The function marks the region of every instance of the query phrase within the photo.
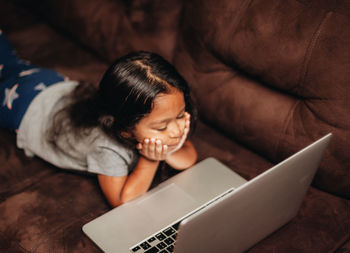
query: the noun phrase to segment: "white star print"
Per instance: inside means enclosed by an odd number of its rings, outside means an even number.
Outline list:
[[[5,88],[5,98],[3,102],[2,106],[7,106],[10,110],[12,109],[12,105],[13,101],[19,97],[18,93],[16,91],[18,84],[16,84],[10,89]]]
[[[42,91],[46,89],[48,87],[42,82],[40,83],[34,87],[34,90]]]
[[[31,69],[20,72],[19,75],[21,77],[25,76],[30,75],[32,74],[40,71],[40,69],[36,68],[32,69]]]

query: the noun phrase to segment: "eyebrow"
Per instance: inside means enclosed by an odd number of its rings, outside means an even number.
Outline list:
[[[171,118],[165,118],[167,119],[163,119],[163,120],[151,123],[151,126],[158,125],[169,121]],[[184,106],[182,110],[181,108],[181,111],[176,115],[179,115],[183,113],[184,111],[185,113],[186,106]]]

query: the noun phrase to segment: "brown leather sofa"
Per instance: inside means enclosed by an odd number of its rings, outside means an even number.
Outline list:
[[[350,41],[350,6],[349,1],[313,0],[134,0],[0,0],[0,27],[21,57],[37,65],[55,69],[75,80],[85,80],[97,84],[110,61],[132,50],[145,50],[157,52],[172,62],[189,83],[195,96],[200,116],[195,134],[191,137],[199,152],[199,160],[209,156],[215,157],[246,178],[250,179],[327,133],[332,132],[334,136],[311,187],[297,216],[289,223],[253,247],[247,252],[306,252],[334,252],[339,253],[350,252]],[[37,158],[28,158],[15,145],[15,134],[0,128],[0,252],[101,252],[81,231],[82,225],[109,210],[93,175],[84,175],[61,170]],[[170,168],[164,167],[159,169],[153,186],[175,174]]]

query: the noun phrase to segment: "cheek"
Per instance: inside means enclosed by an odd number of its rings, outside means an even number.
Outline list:
[[[164,133],[152,131],[151,130],[149,131],[143,131],[135,132],[134,135],[137,141],[141,143],[147,138],[150,139],[152,138],[160,140],[164,143],[168,142],[167,141],[167,138]]]
[[[136,128],[133,132],[133,134],[132,132],[134,138],[139,142],[143,142],[143,139],[144,141],[146,134],[145,136],[145,131],[144,131],[140,129]]]

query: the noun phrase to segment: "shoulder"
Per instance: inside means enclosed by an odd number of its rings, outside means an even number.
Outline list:
[[[93,134],[91,135],[94,140],[91,144],[90,149],[87,155],[88,166],[91,171],[94,167],[100,171],[94,171],[97,173],[106,175],[111,176],[125,176],[134,166],[137,160],[137,155],[134,151],[127,148],[118,142],[112,139],[107,136],[99,129],[95,129]]]
[[[94,140],[93,145],[95,153],[96,152],[108,153],[112,153],[118,156],[119,156],[123,159],[128,163],[129,163],[130,158],[134,155],[134,151],[129,148],[126,147],[122,144],[116,140],[113,139],[106,135],[101,129],[97,128],[96,127],[91,135]]]

